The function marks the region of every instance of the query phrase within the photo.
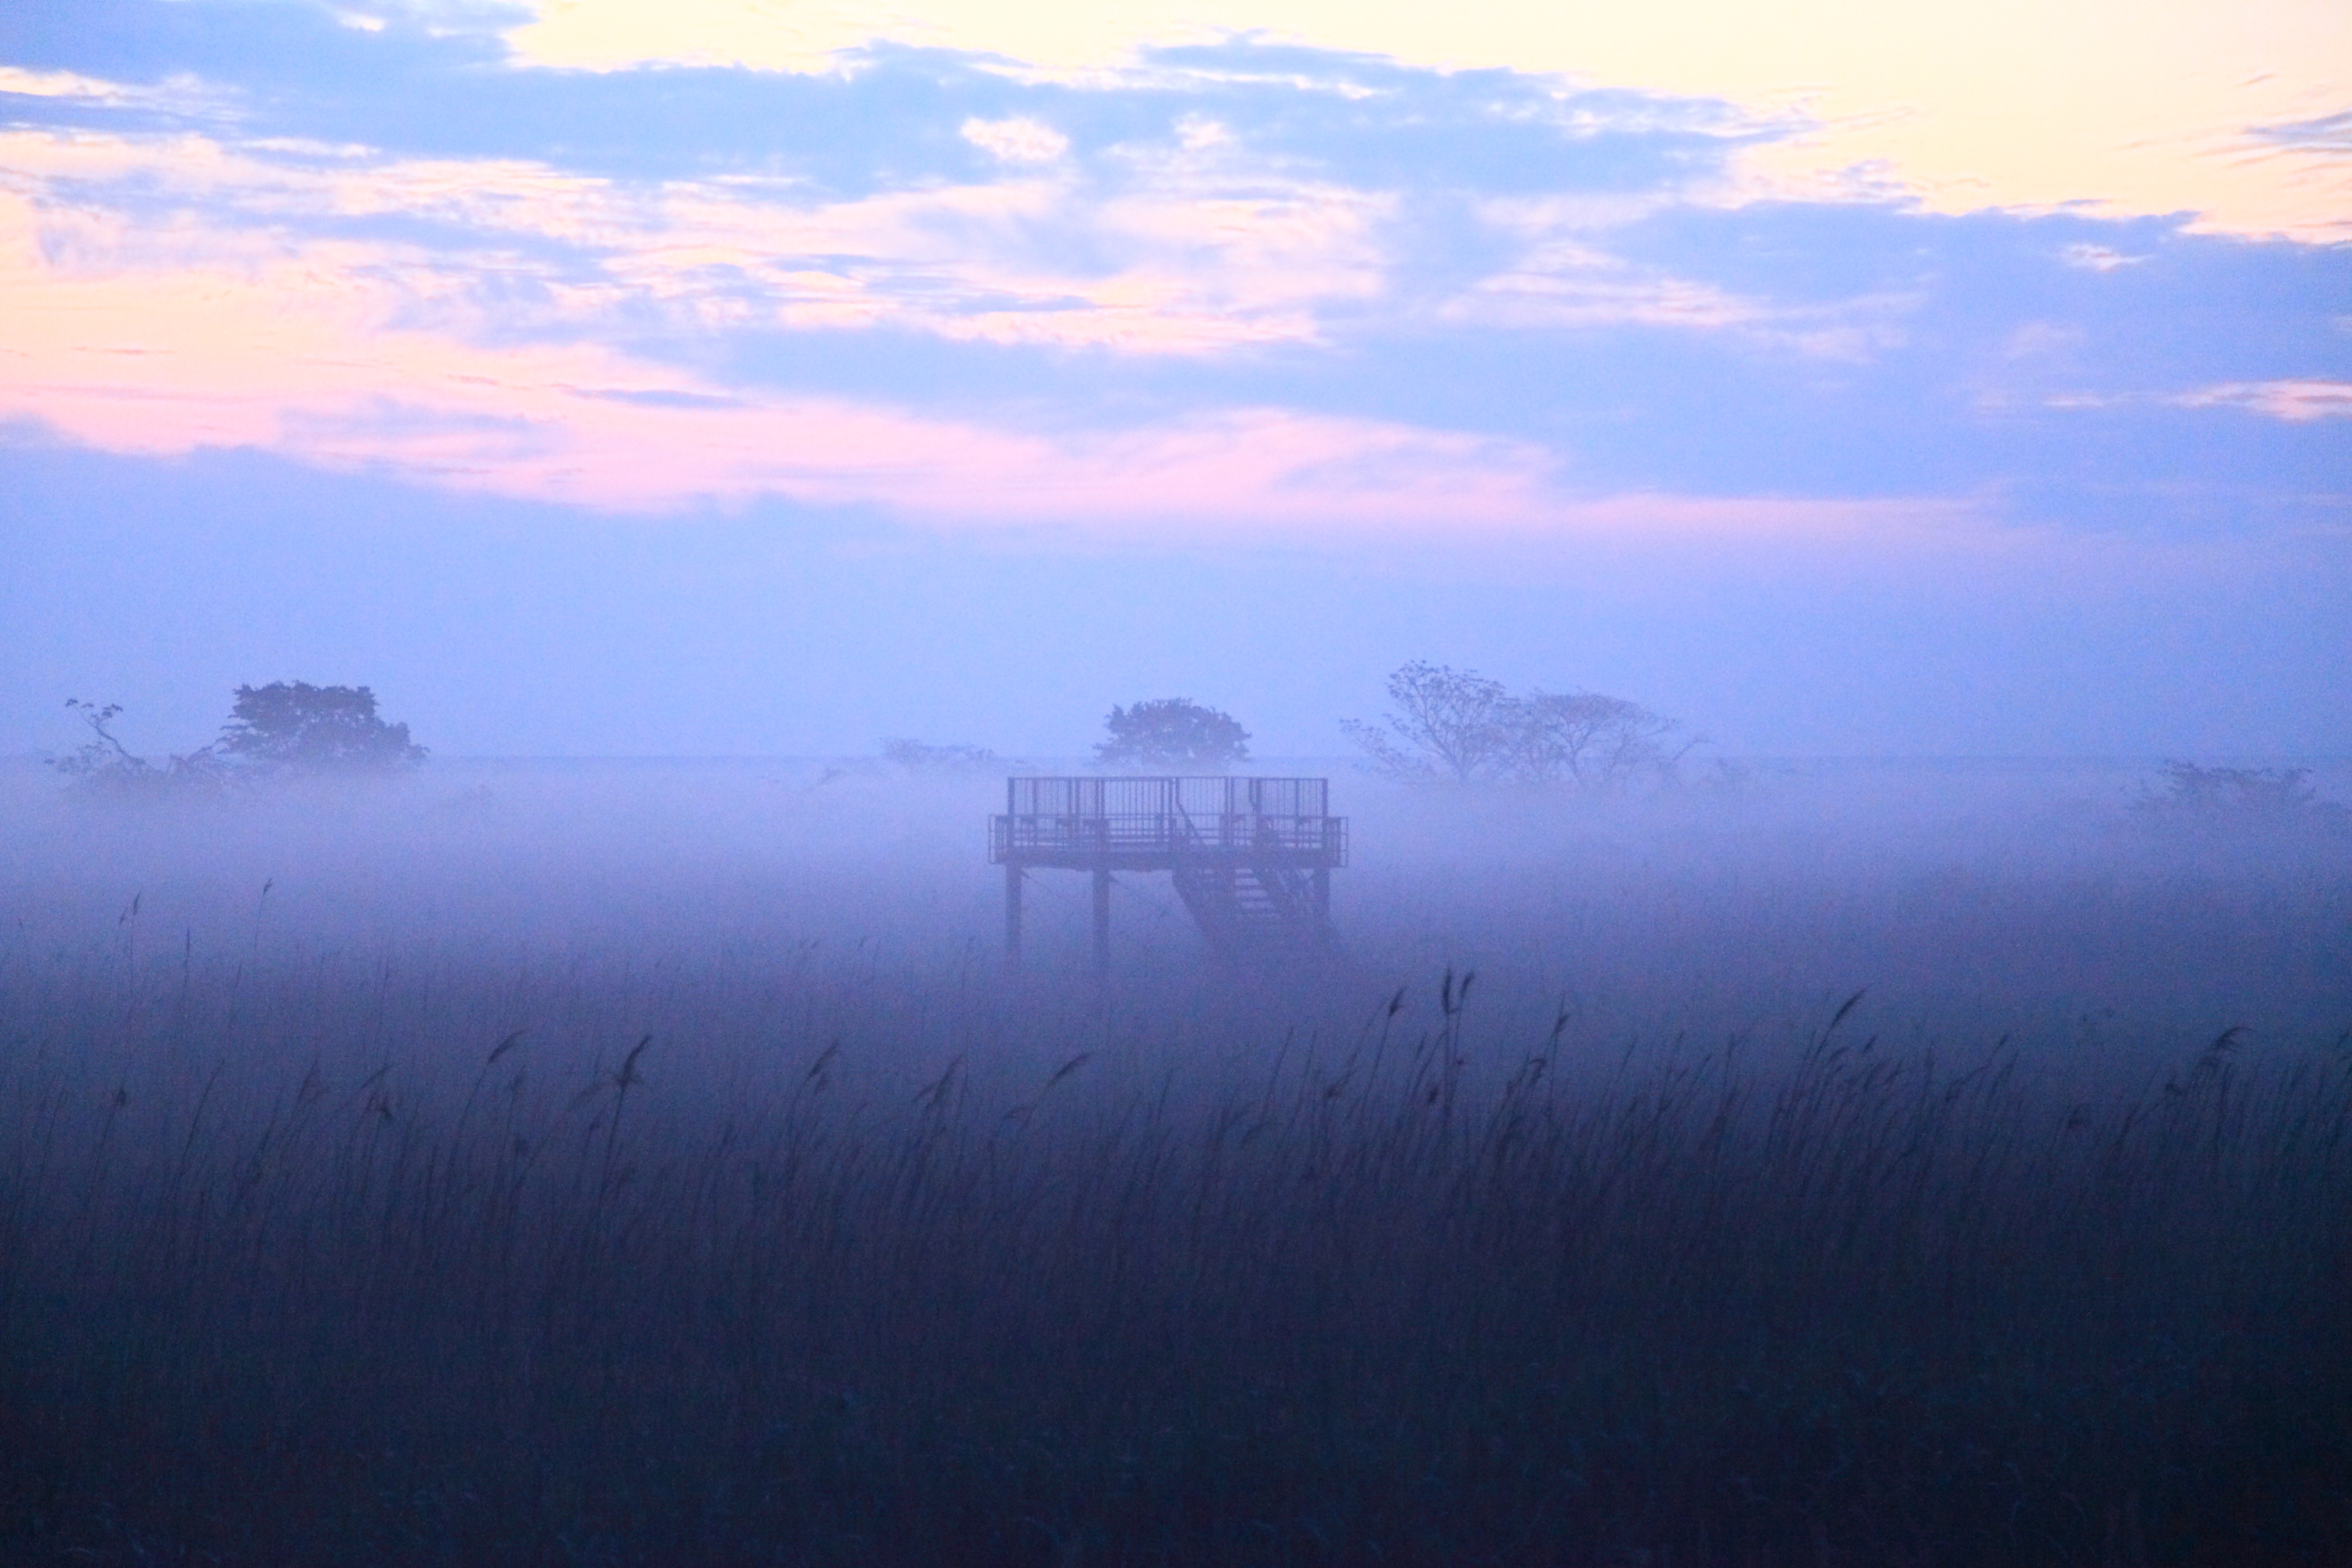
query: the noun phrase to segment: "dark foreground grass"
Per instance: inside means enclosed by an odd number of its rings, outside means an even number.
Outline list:
[[[1271,1052],[1256,1070],[1122,1079],[1053,1042],[1024,1084],[949,1064],[915,1091],[855,1089],[824,1053],[679,1089],[677,1041],[610,1050],[589,1080],[537,1088],[545,1043],[479,1025],[463,1066],[201,1071],[117,1090],[73,1058],[128,1026],[93,1003],[19,1024],[0,1076],[0,1555],[12,1562],[180,1563],[2352,1563],[2352,1055],[2252,1059],[2227,1037],[2141,1089],[2074,1101],[1995,1047],[1956,1066],[1828,1026],[1799,1058],[1570,1059],[1559,1037],[1528,1041],[1484,1076],[1465,1063],[1452,985],[1425,1032],[1381,1017],[1341,1047]]]

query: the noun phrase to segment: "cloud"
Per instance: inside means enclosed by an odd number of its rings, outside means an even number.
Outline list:
[[[34,422],[79,446],[151,456],[241,447],[277,453],[328,469],[383,475],[455,489],[628,511],[779,497],[812,504],[877,506],[946,526],[1111,531],[1180,525],[1190,538],[1395,533],[1556,535],[1669,531],[1730,537],[1900,529],[1959,515],[1948,503],[1786,501],[1647,494],[1580,495],[1558,456],[1541,444],[1489,434],[1272,406],[1229,405],[1126,425],[1045,431],[1005,422],[918,414],[886,403],[724,386],[590,343],[468,343],[422,320],[407,279],[379,253],[315,244],[283,255],[253,252],[203,268],[62,277],[43,268],[20,222],[0,278],[32,329],[0,351],[0,418]]]
[[[1114,459],[1186,477],[1152,493],[1276,512],[1370,518],[1479,494],[1478,516],[1537,518],[1565,493],[1958,494],[2061,473],[2111,487],[2179,469],[2204,482],[2279,482],[2325,459],[2294,436],[2326,398],[2277,388],[2352,377],[2340,316],[2352,252],[2189,235],[2182,220],[1930,212],[1883,195],[1760,199],[1739,159],[1790,132],[1733,104],[1246,39],[1160,47],[1075,77],[932,49],[866,48],[804,77],[708,68],[573,72],[516,64],[488,34],[377,6],[378,33],[293,7],[184,3],[121,69],[29,55],[0,141],[0,237],[10,248],[0,393],[79,438],[131,451],[228,443],[615,507],[778,492],[921,510],[963,485],[1092,500],[1111,514],[1153,499],[1111,481]],[[2179,390],[2278,415],[2263,436],[2193,452],[2147,432],[2182,420]],[[194,22],[288,43],[287,57],[189,79],[182,67],[234,54]],[[822,460],[897,446],[956,453],[963,480],[921,479],[919,464]],[[173,121],[139,97],[172,84],[216,108]],[[1255,468],[1241,447],[1262,440],[1291,456]]]
[[[1070,139],[1034,119],[1017,116],[997,121],[967,119],[959,129],[963,138],[1003,162],[1020,163],[1049,163],[1060,158],[1069,150]]]
[[[2147,257],[2126,255],[2108,247],[2085,243],[2077,243],[2065,247],[2059,254],[2067,267],[2100,273],[2106,273],[2147,261]]]
[[[2168,399],[2174,405],[2194,408],[2224,407],[2240,408],[2298,425],[2326,418],[2352,417],[2352,382],[2315,379],[2284,379],[2261,382],[2221,384]]]
[[[2247,135],[2259,142],[2290,150],[2333,155],[2352,154],[2352,109],[2327,115],[2298,121],[2250,127]]]
[[[209,267],[62,276],[44,265],[19,201],[0,280],[24,324],[0,353],[0,417],[35,420],[77,442],[116,452],[177,453],[209,447],[256,447],[336,468],[392,473],[459,488],[633,510],[772,494],[814,502],[881,504],[924,515],[1004,523],[1184,516],[1337,526],[1441,514],[1471,522],[1524,522],[1540,514],[1550,458],[1522,442],[1273,409],[1232,408],[1138,428],[1051,437],[840,399],[730,391],[590,344],[471,344],[423,321],[410,280],[379,251],[314,244],[284,255],[252,254]]]
[[[1520,247],[1509,265],[1479,279],[1439,306],[1436,318],[1451,324],[1563,331],[1641,328],[1684,332],[1736,332],[1746,342],[1820,358],[1859,362],[1903,342],[1900,318],[1918,302],[1912,295],[1888,293],[1788,303],[1740,293],[1652,262],[1640,264],[1593,241],[1661,208],[1596,208],[1590,203],[1493,201],[1477,207],[1479,219]]]
[[[2258,382],[2217,384],[2188,392],[2163,394],[2128,392],[2105,394],[2078,390],[2051,394],[2041,400],[2042,406],[2063,410],[2120,410],[2159,407],[2193,410],[2234,409],[2259,415],[2291,425],[2302,425],[2330,418],[2352,417],[2352,382],[2292,378]]]
[[[2117,28],[2103,7],[1982,7],[1925,26],[1909,9],[1820,0],[1768,7],[1727,6],[1715,0],[1663,0],[1644,7],[1504,6],[1462,9],[1345,5],[1337,0],[1253,0],[1248,5],[1120,0],[1077,9],[1006,6],[972,0],[815,0],[792,5],[694,0],[651,7],[629,0],[544,0],[535,20],[509,35],[521,60],[610,71],[645,61],[720,62],[814,74],[834,68],[845,54],[879,39],[1016,60],[1027,79],[1087,83],[1129,69],[1164,46],[1241,35],[1287,41],[1304,57],[1371,56],[1466,77],[1500,67],[1528,75],[1642,84],[1662,94],[1735,104],[1761,120],[1803,121],[1808,133],[1756,144],[1740,161],[1749,187],[1807,200],[1898,198],[1937,213],[2056,211],[2081,201],[2118,216],[2195,213],[2215,232],[2343,237],[2342,187],[2315,179],[2292,158],[2246,159],[2246,125],[2275,130],[2269,149],[2326,148],[2331,116],[2310,117],[2310,101],[2341,92],[2336,68],[2352,39],[2340,5],[2245,6],[2224,0],[2176,0]]]
[[[1580,247],[1564,246],[1533,253],[1510,270],[1486,278],[1440,308],[1439,319],[1450,322],[1568,330],[1630,325],[1685,330],[1709,330],[1756,324],[1769,313],[1763,307],[1702,282],[1669,277],[1631,278],[1622,259],[1590,257]]]
[[[0,96],[71,100],[110,107],[123,107],[152,101],[166,95],[154,89],[110,81],[68,71],[32,71],[11,66],[0,66]],[[193,79],[183,78],[178,80],[193,87]]]
[[[334,245],[335,263],[405,279],[416,311],[478,333],[643,331],[656,322],[686,334],[757,327],[799,330],[897,328],[961,341],[1054,344],[1147,353],[1200,353],[1252,343],[1314,339],[1318,306],[1376,291],[1381,260],[1372,231],[1388,207],[1383,199],[1332,186],[1247,173],[1231,176],[1178,160],[1139,160],[1123,188],[1105,194],[1051,180],[1015,178],[827,201],[788,181],[740,177],[642,185],[520,161],[387,160],[362,149],[259,148],[191,135],[139,138],[22,131],[0,133],[0,154],[38,198],[17,220],[41,233],[41,247],[85,271]]]
[[[1718,132],[1670,149],[1654,126],[1637,130],[1632,150],[1643,160],[1667,152],[1750,197],[1906,203],[1937,213],[2094,210],[2119,216],[2192,213],[2212,232],[2342,237],[2341,115],[2312,111],[2341,98],[2326,69],[2352,39],[2336,6],[2273,7],[2253,25],[2225,0],[2185,0],[2120,33],[2087,11],[1983,12],[1937,30],[1931,48],[1905,14],[1821,0],[1750,14],[1707,0],[1669,0],[1636,15],[1504,5],[1465,15],[1292,0],[1234,8],[1124,0],[1073,13],[950,0],[536,0],[527,5],[340,4],[340,0],[14,0],[0,23],[0,53],[22,67],[145,82],[174,69],[237,87],[264,116],[319,121],[268,131],[406,151],[527,156],[554,139],[605,168],[673,166],[685,142],[701,157],[761,158],[791,126],[818,133],[797,154],[814,168],[851,120],[833,106],[885,82],[898,109],[928,90],[946,117],[893,148],[901,168],[945,148],[977,153],[954,132],[964,119],[1040,118],[1085,148],[1091,133],[1041,107],[1051,92],[1225,88],[1265,102],[1325,97],[1314,135],[1328,144],[1350,104],[1372,104],[1406,80],[1425,110],[1420,130],[1370,113],[1358,125],[1361,168],[1439,150],[1457,168],[1484,160],[1481,180],[1556,184],[1580,151],[1594,169],[1623,149],[1565,147],[1538,99],[1582,99],[1580,113],[1601,110],[1588,83],[1639,84],[1639,99],[1691,126],[1696,105],[1714,105]],[[865,114],[867,141],[902,127],[903,115]]]

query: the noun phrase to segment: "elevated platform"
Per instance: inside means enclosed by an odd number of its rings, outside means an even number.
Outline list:
[[[1348,864],[1348,822],[1328,811],[1328,780],[1290,777],[1066,775],[1007,778],[1006,812],[991,819],[990,859],[1005,867],[1007,956],[1018,956],[1021,936],[1023,878],[1032,868],[1087,870],[1095,876],[1095,958],[1099,968],[1108,963],[1110,877],[1115,872],[1167,872],[1212,947],[1225,956],[1330,945],[1329,872]]]

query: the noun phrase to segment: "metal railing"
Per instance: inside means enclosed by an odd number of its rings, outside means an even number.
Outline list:
[[[1016,816],[1108,816],[1183,815],[1200,818],[1241,815],[1305,818],[1328,816],[1328,780],[1322,778],[1206,775],[1037,775],[1008,777],[1005,814]]]
[[[1236,858],[1253,852],[1292,858],[1309,858],[1332,866],[1345,865],[1348,847],[1348,819],[1326,815],[1284,816],[1240,812],[1201,816],[1183,811],[1005,814],[991,819],[991,860],[1000,863],[1011,857],[1040,855],[1154,855],[1175,858],[1194,853]]]

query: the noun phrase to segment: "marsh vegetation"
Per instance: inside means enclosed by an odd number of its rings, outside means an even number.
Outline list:
[[[946,774],[854,781],[780,767],[437,772],[369,791],[98,813],[14,784],[0,950],[0,1548],[13,1562],[306,1563],[2336,1563],[2352,1549],[2352,866],[2338,837],[2276,827],[2184,836],[2079,780],[1779,777],[1728,799],[1444,798],[1345,781],[1360,853],[1339,884],[1347,961],[1308,974],[1210,969],[1166,889],[1125,883],[1119,971],[1102,986],[1080,977],[1084,897],[1040,894],[1028,966],[1003,972],[978,826],[999,784]]]

